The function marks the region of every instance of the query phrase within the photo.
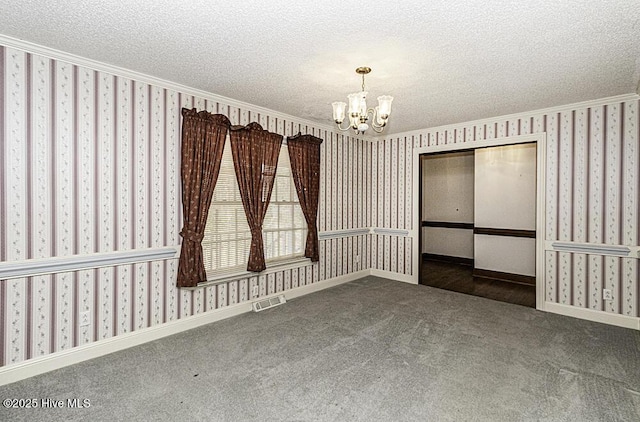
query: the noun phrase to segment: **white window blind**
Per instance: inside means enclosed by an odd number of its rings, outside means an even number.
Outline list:
[[[251,236],[240,196],[233,164],[230,142],[227,138],[223,154],[220,173],[215,187],[202,242],[205,269],[209,276],[230,271],[242,271],[246,268],[251,240]],[[287,148],[284,144],[280,151],[273,191],[263,225],[263,236],[267,268],[270,262],[303,255],[305,246],[307,227],[298,199],[291,173],[290,164]]]
[[[304,252],[307,229],[306,222],[300,206],[292,176],[288,151],[284,144],[280,152],[276,173],[274,187],[263,225],[263,231],[265,243],[265,257],[267,261],[271,260],[301,256]]]

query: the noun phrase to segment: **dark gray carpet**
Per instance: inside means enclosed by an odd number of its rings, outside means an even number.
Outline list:
[[[541,312],[532,309],[432,288],[370,277],[290,301],[282,306],[259,313],[246,314],[0,388],[0,398],[90,399],[89,409],[0,409],[0,420],[50,421],[59,420],[250,421],[254,420],[319,421],[640,421],[640,332]]]

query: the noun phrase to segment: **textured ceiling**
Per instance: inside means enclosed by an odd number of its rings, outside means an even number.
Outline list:
[[[208,0],[39,0],[19,0],[0,3],[0,33],[92,59],[105,62],[303,118],[331,124],[331,101],[346,101],[346,94],[360,90],[360,79],[353,69],[365,65],[374,69],[366,80],[371,104],[378,95],[389,94],[395,97],[388,132],[393,133],[543,108],[638,91],[640,76],[640,5],[637,0],[566,0],[518,1],[496,0],[369,1],[352,3],[335,0],[309,1],[273,0],[214,1]]]

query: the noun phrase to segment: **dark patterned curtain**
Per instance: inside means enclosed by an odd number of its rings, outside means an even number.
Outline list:
[[[305,257],[311,258],[311,261],[315,262],[319,261],[319,253],[317,219],[319,196],[320,174],[320,147],[322,139],[309,135],[298,135],[287,138],[287,143],[293,177],[300,204],[307,223],[308,229],[305,252]]]
[[[230,139],[235,171],[246,217],[252,235],[247,271],[259,272],[266,269],[262,229],[263,223],[273,188],[278,158],[283,137],[277,134],[266,131],[257,123],[253,122],[246,126],[235,126],[231,128]]]
[[[218,114],[213,115],[206,111],[201,111],[182,109],[183,118],[181,168],[183,215],[183,227],[180,234],[183,238],[179,263],[177,283],[178,287],[195,287],[199,282],[206,281],[206,275],[203,261],[202,242],[205,227],[214,189],[220,169],[224,146],[230,123],[226,116]]]

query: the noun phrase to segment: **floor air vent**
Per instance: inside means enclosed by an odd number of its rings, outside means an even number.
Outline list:
[[[259,312],[263,310],[267,309],[286,303],[286,299],[285,299],[284,295],[279,295],[279,296],[266,299],[255,302],[252,304],[254,312]]]

